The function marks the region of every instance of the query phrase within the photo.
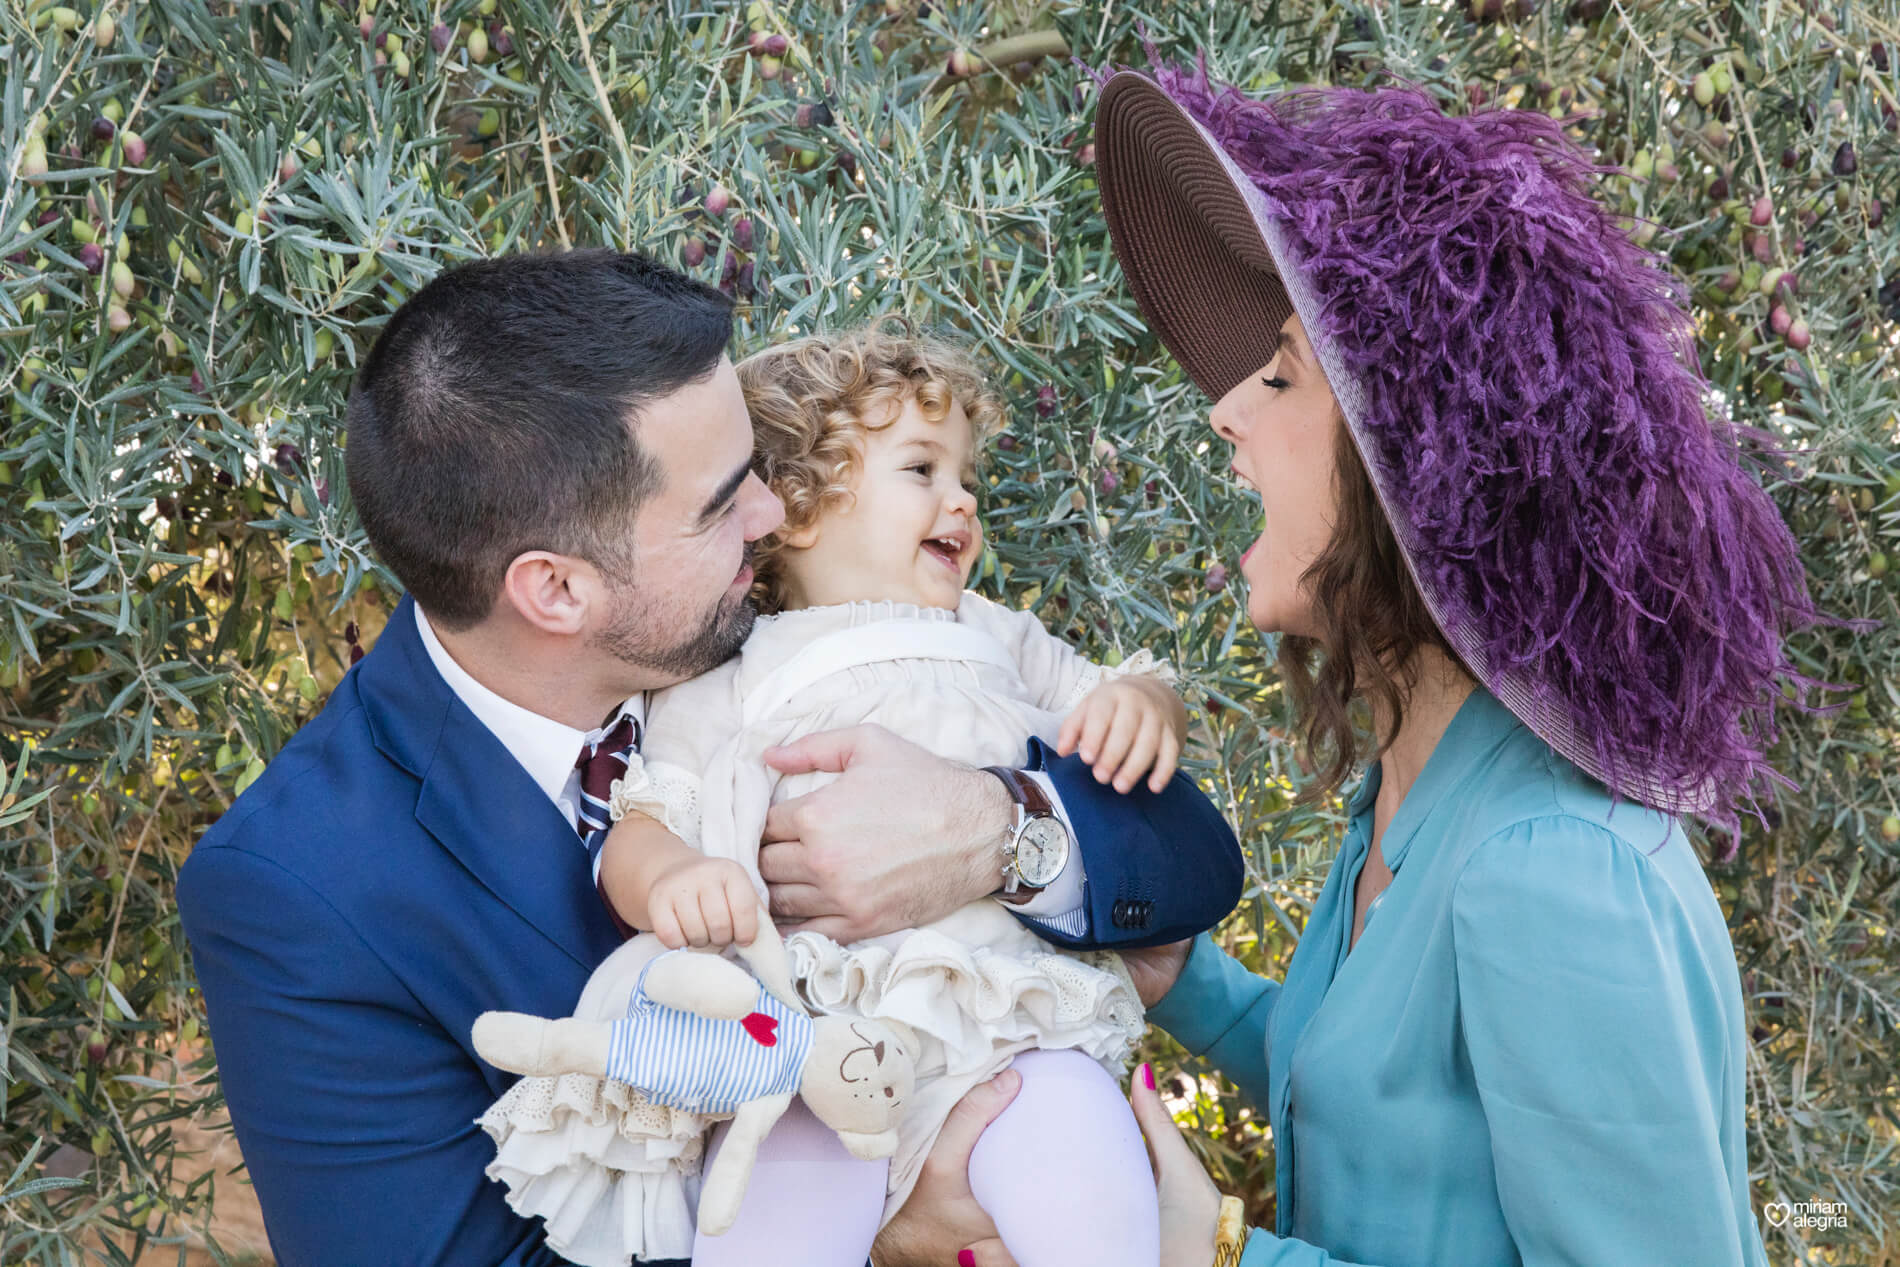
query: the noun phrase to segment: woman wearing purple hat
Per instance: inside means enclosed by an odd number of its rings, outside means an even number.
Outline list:
[[[1141,1069],[1132,1095],[1158,1170],[1164,1267],[1350,1264],[1441,1266],[1765,1264],[1745,1158],[1746,1037],[1738,970],[1723,914],[1676,814],[1694,812],[1734,833],[1756,783],[1793,785],[1767,765],[1780,686],[1826,687],[1795,672],[1782,647],[1790,631],[1831,620],[1813,609],[1791,535],[1740,458],[1736,427],[1708,417],[1680,284],[1592,197],[1592,164],[1544,114],[1504,110],[1449,118],[1419,89],[1301,89],[1259,102],[1209,83],[1204,72],[1115,73],[1102,83],[1096,141],[1098,179],[1113,243],[1145,318],[1208,398],[1237,475],[1260,492],[1265,529],[1241,559],[1252,623],[1281,636],[1279,664],[1327,794],[1359,760],[1347,708],[1367,702],[1380,742],[1350,803],[1350,827],[1282,983],[1253,976],[1206,937],[1130,956],[1153,1022],[1217,1066],[1269,1118],[1276,1150],[1277,1227],[1248,1232],[1200,1168]],[[1005,1261],[992,1241],[968,1257]]]

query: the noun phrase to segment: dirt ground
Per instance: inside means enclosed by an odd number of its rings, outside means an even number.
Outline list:
[[[187,1180],[212,1169],[218,1173],[212,1233],[232,1263],[248,1267],[272,1267],[275,1260],[271,1257],[261,1213],[252,1188],[240,1176],[226,1173],[241,1160],[234,1136],[220,1123],[205,1122],[181,1127],[177,1133],[181,1148],[193,1153],[192,1170],[180,1174]],[[176,1267],[176,1249],[168,1247],[141,1255],[138,1267]],[[194,1247],[185,1259],[189,1267],[214,1267],[215,1261],[208,1251]]]

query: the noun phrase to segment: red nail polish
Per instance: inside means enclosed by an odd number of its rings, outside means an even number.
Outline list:
[[[1146,1087],[1151,1090],[1156,1089],[1156,1084],[1150,1062],[1144,1062],[1142,1066],[1142,1076]]]
[[[959,1267],[975,1267],[975,1256],[971,1249],[966,1248],[958,1252],[958,1260]]]

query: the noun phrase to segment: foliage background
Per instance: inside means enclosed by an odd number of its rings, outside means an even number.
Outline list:
[[[0,459],[0,977],[3,981],[0,1261],[179,1261],[243,1184],[187,1152],[180,1128],[217,1110],[215,1073],[171,896],[177,863],[374,639],[395,591],[365,550],[341,473],[341,406],[353,368],[400,301],[445,265],[495,252],[602,243],[654,252],[740,295],[740,344],[896,308],[965,330],[1013,396],[1013,427],[988,455],[990,554],[979,581],[1108,658],[1146,644],[1180,664],[1204,741],[1198,768],[1249,846],[1251,892],[1221,936],[1261,971],[1281,971],[1339,842],[1340,804],[1286,808],[1307,775],[1289,747],[1270,643],[1251,631],[1230,565],[1255,526],[1204,426],[1205,404],[1138,321],[1105,237],[1089,163],[1093,88],[1070,58],[1142,62],[1137,23],[1173,58],[1206,48],[1216,71],[1261,91],[1285,80],[1366,84],[1380,68],[1425,84],[1451,108],[1547,109],[1617,168],[1601,188],[1694,285],[1703,367],[1727,407],[1810,451],[1774,490],[1828,611],[1891,620],[1900,495],[1892,359],[1900,310],[1895,200],[1896,5],[1656,0],[1174,4],[765,0],[758,4],[407,0],[368,4],[147,0],[76,9],[11,0],[1,12],[0,389],[8,403]],[[1767,1233],[1775,1262],[1900,1262],[1900,987],[1895,638],[1890,625],[1867,637],[1817,630],[1797,645],[1810,672],[1860,685],[1850,710],[1793,724],[1776,753],[1801,784],[1710,878],[1730,919],[1749,1006],[1749,1144],[1755,1201],[1846,1201],[1845,1231]],[[1271,1223],[1272,1149],[1230,1090],[1155,1040],[1182,1116],[1198,1124],[1216,1178]],[[1805,329],[1777,334],[1760,275],[1779,266],[1799,279],[1779,300]],[[715,184],[732,199],[723,216],[704,210]]]

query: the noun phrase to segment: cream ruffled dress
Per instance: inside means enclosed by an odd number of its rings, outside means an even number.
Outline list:
[[[1172,683],[1173,672],[1143,650],[1115,669],[1088,662],[1035,618],[966,592],[957,611],[888,602],[857,602],[762,616],[739,654],[721,667],[652,697],[640,760],[615,787],[613,813],[646,812],[709,856],[735,859],[747,868],[764,900],[756,859],[768,806],[810,792],[837,776],[824,772],[784,777],[762,763],[764,748],[822,731],[875,722],[943,757],[974,765],[1021,765],[1031,734],[1053,744],[1064,717],[1107,677],[1141,673]],[[885,1219],[902,1206],[951,1107],[971,1088],[1008,1066],[1014,1053],[1031,1048],[1082,1050],[1119,1078],[1145,1024],[1141,1005],[1118,955],[1061,951],[1035,935],[1002,905],[986,898],[929,925],[849,945],[794,931],[785,940],[797,989],[812,1011],[898,1020],[918,1036],[917,1089],[891,1163]],[[656,1106],[622,1083],[571,1076],[522,1079],[480,1119],[498,1147],[487,1174],[506,1183],[516,1212],[546,1219],[551,1247],[582,1266],[690,1256],[705,1118]],[[609,1020],[620,1016],[639,964],[617,953],[591,979],[575,1014]]]

